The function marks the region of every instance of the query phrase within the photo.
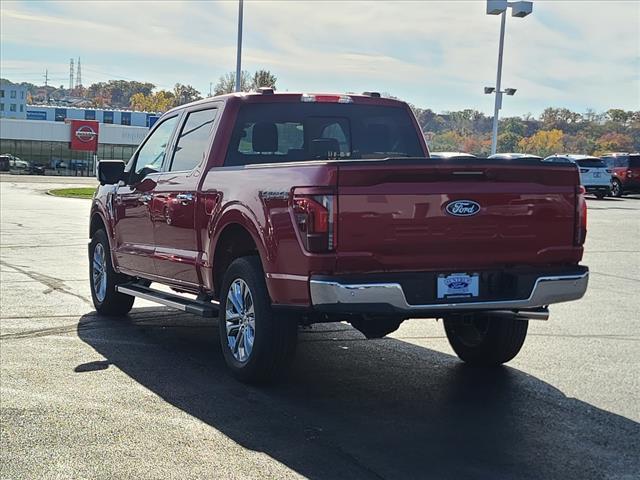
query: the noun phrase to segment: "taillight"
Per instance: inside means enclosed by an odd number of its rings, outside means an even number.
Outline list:
[[[294,191],[293,202],[292,206],[293,210],[294,219],[302,240],[305,249],[310,252],[316,253],[329,252],[335,250],[336,246],[337,233],[336,229],[337,221],[337,207],[335,195],[329,194],[301,194]],[[302,190],[310,190],[306,188]]]
[[[576,188],[575,236],[574,241],[575,245],[579,246],[583,245],[586,239],[587,227],[587,205],[584,196],[586,192],[585,188],[582,185]]]
[[[580,168],[580,173],[588,173],[589,171],[589,169],[585,168]]]
[[[626,174],[627,178],[631,178],[632,176],[632,170],[627,170]]]
[[[608,174],[611,174],[612,172],[612,170],[608,169],[607,169],[604,171]]]

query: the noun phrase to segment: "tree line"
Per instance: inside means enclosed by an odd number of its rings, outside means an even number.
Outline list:
[[[499,119],[498,152],[516,152],[527,153],[544,157],[556,153],[578,153],[596,155],[614,151],[640,151],[640,111],[627,111],[620,109],[611,109],[599,113],[589,109],[583,113],[574,112],[565,108],[554,108],[550,107],[545,109],[538,118],[528,115]],[[472,153],[482,157],[490,154],[491,145],[492,117],[475,110],[469,109],[438,114],[430,110],[412,107],[432,151],[455,151]]]
[[[640,111],[627,111],[620,109],[610,109],[605,112],[590,110],[580,113],[564,108],[548,107],[536,118],[530,115],[503,118],[499,122],[498,152],[520,152],[543,156],[563,152],[599,155],[611,151],[640,151]],[[177,83],[172,90],[158,89],[154,83],[120,80],[92,83],[88,88],[80,87],[72,91],[49,86],[47,92],[53,99],[79,95],[96,108],[119,108],[163,113],[171,108],[203,98],[203,94],[192,86]],[[468,152],[481,156],[489,155],[491,144],[492,117],[473,109],[436,113],[431,110],[412,106],[414,112],[431,150]],[[241,91],[249,91],[264,87],[276,89],[277,77],[268,70],[261,69],[254,72],[241,71]],[[221,95],[235,91],[236,72],[228,72],[219,78],[212,90],[212,95]],[[23,82],[28,89],[30,102],[37,95],[41,95],[45,87]]]

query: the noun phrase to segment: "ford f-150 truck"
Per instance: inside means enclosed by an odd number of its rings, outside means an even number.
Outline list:
[[[548,319],[548,305],[581,298],[587,289],[588,269],[580,264],[586,232],[586,207],[575,164],[551,164],[532,159],[518,162],[471,158],[432,159],[409,105],[371,92],[360,95],[274,93],[264,88],[256,93],[219,96],[179,107],[162,115],[128,163],[102,160],[98,166],[99,187],[92,204],[89,248],[91,291],[96,311],[106,315],[125,315],[137,296],[206,317],[218,317],[221,345],[227,365],[235,376],[246,382],[268,382],[282,373],[294,356],[299,325],[346,320],[368,338],[380,338],[397,329],[408,318],[441,318],[450,344],[461,359],[472,364],[497,365],[511,360],[522,347],[530,319]],[[151,283],[171,287],[160,290]]]

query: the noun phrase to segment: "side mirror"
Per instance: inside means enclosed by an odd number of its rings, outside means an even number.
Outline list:
[[[110,184],[115,184],[122,180],[124,176],[125,163],[120,160],[103,160],[98,162],[97,171],[97,177],[101,185]]]

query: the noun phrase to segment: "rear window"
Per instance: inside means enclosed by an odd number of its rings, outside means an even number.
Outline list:
[[[251,104],[242,106],[236,123],[225,162],[225,166],[240,166],[248,164],[273,163],[312,160],[384,158],[393,156],[420,157],[424,156],[416,130],[407,111],[399,107],[347,104],[289,103]]]
[[[606,168],[606,166],[605,162],[599,159],[583,159],[581,160],[577,160],[576,162],[580,167],[591,168]]]

